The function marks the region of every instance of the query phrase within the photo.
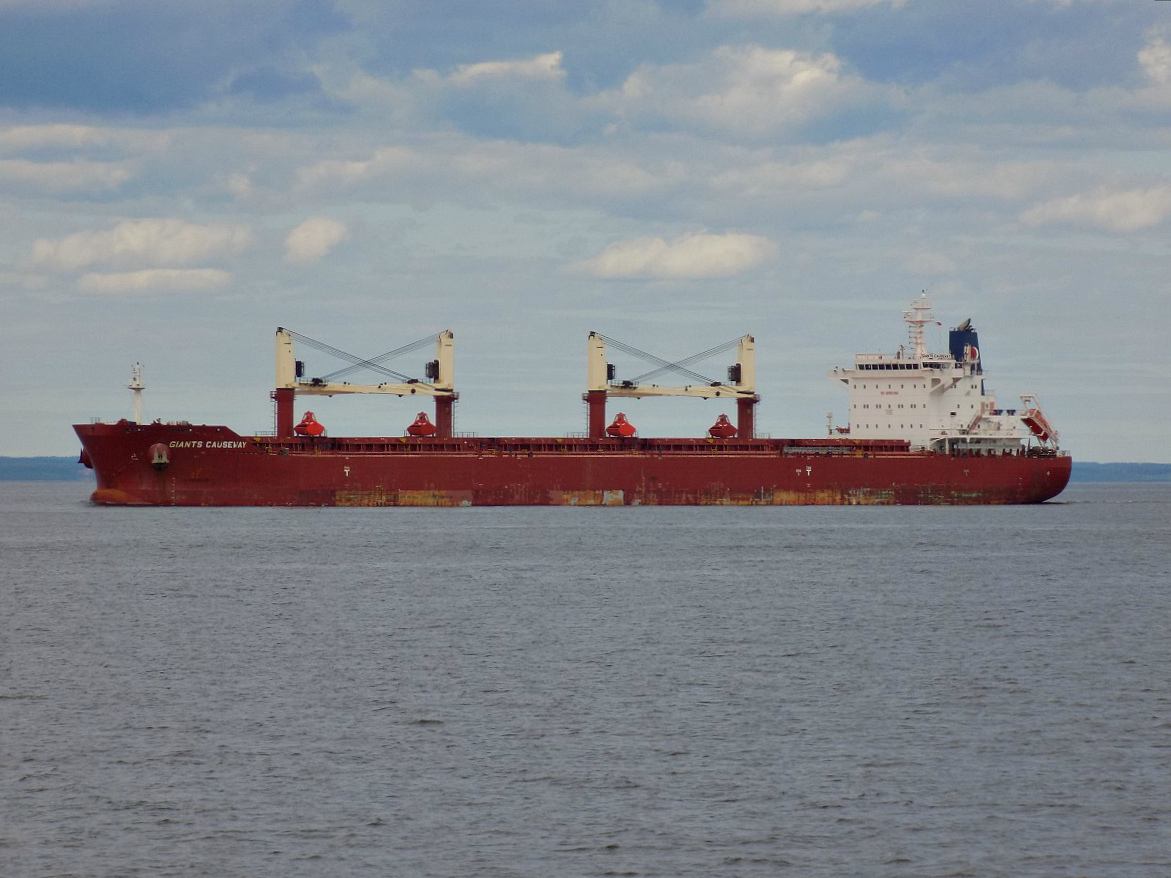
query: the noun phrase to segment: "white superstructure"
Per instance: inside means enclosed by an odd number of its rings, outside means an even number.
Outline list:
[[[915,449],[959,450],[988,454],[1012,453],[1021,449],[1026,435],[1051,448],[1057,448],[1057,435],[1047,423],[1033,394],[1022,395],[1023,410],[1001,409],[985,386],[977,335],[969,320],[950,331],[948,353],[929,353],[924,340],[924,326],[933,322],[929,297],[925,293],[902,314],[909,328],[909,345],[892,354],[857,353],[853,368],[837,367],[829,372],[829,377],[846,385],[849,396],[849,426],[840,430],[857,439],[907,439]]]

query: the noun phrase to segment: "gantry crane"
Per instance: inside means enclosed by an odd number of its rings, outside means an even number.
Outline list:
[[[675,396],[734,399],[737,403],[737,436],[742,439],[754,438],[754,409],[760,398],[755,391],[755,349],[753,336],[746,335],[678,362],[670,362],[595,332],[590,332],[588,342],[588,391],[583,397],[588,407],[588,433],[591,438],[606,437],[606,397],[641,398],[651,396]],[[607,361],[607,345],[640,358],[656,366],[654,370],[631,380],[616,380],[614,366]],[[712,381],[686,367],[730,348],[737,347],[737,361],[728,370],[727,382]],[[692,383],[679,386],[663,386],[645,383],[648,379],[665,372],[673,372],[692,379]]]
[[[441,438],[452,437],[454,401],[459,397],[454,388],[454,334],[447,330],[370,359],[357,357],[279,326],[276,333],[276,388],[272,395],[276,405],[276,432],[279,437],[288,438],[294,435],[294,399],[297,394],[328,396],[340,394],[387,394],[399,396],[432,396],[436,407],[435,436]],[[304,378],[304,363],[294,358],[293,339],[350,362],[350,366],[321,378]],[[423,346],[433,341],[436,346],[436,357],[424,366],[426,380],[415,379],[388,369],[382,363]],[[394,380],[372,385],[341,382],[335,379],[362,369],[385,375]]]

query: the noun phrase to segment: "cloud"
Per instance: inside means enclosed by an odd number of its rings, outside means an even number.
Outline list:
[[[285,261],[293,265],[308,266],[317,262],[348,237],[349,233],[347,227],[342,223],[332,218],[319,216],[306,219],[289,233],[285,242],[286,250]]]
[[[129,295],[139,295],[157,292],[183,292],[208,290],[222,287],[231,281],[231,276],[226,270],[205,269],[149,269],[129,272],[107,273],[88,273],[78,278],[77,287],[84,292],[110,296]]]
[[[1147,189],[1113,190],[1103,186],[1092,191],[1052,200],[1032,207],[1020,215],[1021,221],[1033,227],[1053,223],[1095,227],[1117,232],[1130,232],[1160,224],[1171,212],[1171,186],[1160,186]]]
[[[528,59],[508,61],[491,61],[458,66],[446,81],[456,85],[467,85],[490,79],[528,79],[561,80],[567,75],[561,65],[563,52],[558,51],[538,55]],[[429,71],[417,74],[424,77],[434,77]]]
[[[362,160],[328,159],[299,169],[294,173],[298,185],[309,188],[320,187],[350,186],[376,178],[388,176],[418,168],[426,160],[423,155],[405,147],[388,147],[377,150],[371,158]]]
[[[252,198],[254,191],[254,187],[252,181],[248,175],[240,172],[236,172],[229,175],[224,185],[227,190],[232,196],[238,200],[244,201]]]
[[[767,135],[780,129],[799,127],[843,110],[888,102],[887,92],[846,71],[842,60],[832,53],[813,53],[751,45],[717,48],[700,62],[674,65],[644,65],[624,82],[620,90],[606,94],[600,100],[610,103],[616,112],[634,126],[656,119],[732,132]]]
[[[332,196],[344,191],[366,200],[423,204],[446,198],[458,203],[511,202],[533,199],[541,203],[563,207],[568,203],[593,205],[615,198],[627,201],[637,195],[658,192],[675,185],[694,185],[676,162],[664,157],[642,159],[591,147],[568,148],[549,144],[518,143],[504,140],[478,141],[454,136],[430,142],[425,148],[390,147],[377,150],[370,158],[322,160],[294,171],[297,194],[302,197]]]
[[[114,148],[136,152],[159,151],[170,145],[172,137],[166,132],[149,130],[102,127],[59,123],[43,125],[20,125],[0,129],[0,154],[9,155],[49,149],[56,150],[76,150]]]
[[[849,157],[827,155],[827,157],[805,160],[777,161],[770,159],[755,163],[738,164],[716,173],[710,178],[714,191],[737,193],[737,197],[773,197],[798,189],[819,189],[840,185],[853,171],[853,159]]]
[[[720,235],[702,232],[686,235],[669,242],[659,237],[649,237],[614,243],[596,257],[576,266],[584,273],[607,279],[706,279],[730,277],[752,269],[771,256],[775,248],[769,240],[755,235],[732,233]]]
[[[391,114],[412,127],[433,126],[439,121],[479,137],[530,140],[568,140],[586,131],[596,131],[602,122],[591,117],[592,104],[582,101],[566,89],[567,72],[562,65],[563,52],[555,51],[516,60],[489,60],[459,66],[448,72],[425,68],[415,69],[402,88],[382,88],[384,98],[368,88],[363,89],[382,104],[394,99]],[[409,92],[407,100],[395,99],[395,90]]]
[[[1059,172],[1051,162],[997,162],[994,157],[977,150],[954,149],[949,152],[928,150],[903,158],[892,155],[880,154],[869,156],[872,166],[868,172],[888,182],[895,193],[925,193],[951,199],[988,199],[1017,202],[1026,197],[1028,192]]]
[[[24,159],[0,159],[0,186],[60,194],[65,193],[94,193],[115,191],[135,175],[127,164],[77,160],[66,162],[37,162]]]
[[[191,224],[178,219],[145,219],[121,223],[112,230],[79,232],[60,239],[38,239],[33,246],[31,261],[34,267],[55,271],[72,272],[95,266],[122,268],[158,267],[181,267],[200,262],[213,261],[242,252],[252,241],[248,227],[223,223],[203,225]]]
[[[1160,37],[1156,37],[1137,53],[1138,61],[1149,79],[1155,84],[1164,85],[1171,83],[1171,47]]]
[[[708,13],[717,17],[738,18],[781,17],[812,13],[854,12],[869,7],[888,4],[896,9],[903,6],[907,0],[710,0],[707,9]]]
[[[0,186],[7,189],[36,194],[65,195],[103,195],[119,190],[129,181],[139,177],[145,158],[163,153],[172,141],[168,132],[69,124],[0,126]]]

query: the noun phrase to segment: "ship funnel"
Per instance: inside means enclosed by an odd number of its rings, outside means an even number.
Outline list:
[[[982,374],[983,370],[978,335],[968,318],[956,328],[949,331],[949,353],[957,363],[974,363],[976,374]]]

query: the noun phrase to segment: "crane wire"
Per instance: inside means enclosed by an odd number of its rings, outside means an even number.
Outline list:
[[[342,350],[286,328],[285,330],[294,339],[314,349],[353,364],[318,381],[328,381],[342,374],[348,374],[359,369],[365,369],[392,377],[401,382],[409,382],[418,380],[380,365],[381,362],[409,351],[429,341],[433,341],[436,336],[429,336],[385,354],[369,359],[358,357]]]
[[[726,350],[739,343],[740,337],[677,362],[671,362],[599,333],[593,333],[607,345],[621,351],[658,366],[659,368],[632,379],[631,383],[638,384],[649,378],[667,371],[675,372],[691,379],[696,382],[712,386],[720,383],[684,367]]]

